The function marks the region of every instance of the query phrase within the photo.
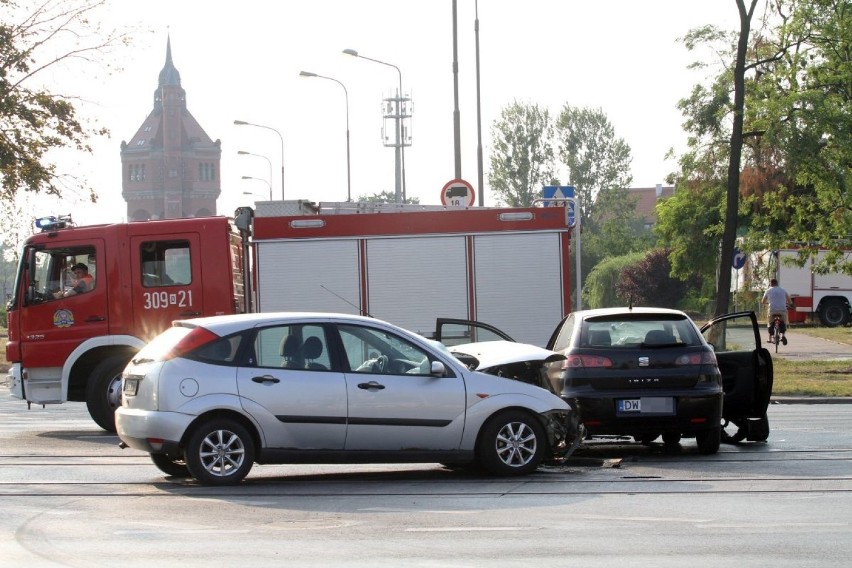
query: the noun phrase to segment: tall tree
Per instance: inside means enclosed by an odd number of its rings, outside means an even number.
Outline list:
[[[752,17],[758,0],[750,0],[750,6],[746,9],[745,0],[736,0],[740,21],[740,27],[733,73],[734,90],[733,119],[730,136],[730,149],[726,193],[725,221],[719,263],[716,310],[715,316],[721,316],[729,311],[730,297],[731,272],[730,268],[734,253],[738,226],[740,179],[740,170],[743,141],[743,116],[745,104],[745,92],[746,58]]]
[[[68,186],[89,196],[94,202],[96,195],[83,180],[75,179],[72,173],[59,171],[49,158],[51,150],[64,148],[91,153],[92,149],[87,142],[92,136],[108,134],[106,130],[90,122],[79,113],[80,99],[73,94],[48,91],[43,86],[39,78],[47,73],[74,70],[79,77],[91,76],[91,66],[112,49],[126,43],[128,37],[118,32],[103,33],[93,15],[107,0],[45,0],[32,4],[9,0],[0,0],[0,132],[0,199],[11,200],[19,191],[40,192],[59,196]]]
[[[847,0],[816,0],[780,3],[778,41],[781,55],[760,70],[772,80],[763,82],[768,87],[750,100],[752,124],[750,129],[756,133],[764,159],[755,170],[744,190],[753,197],[755,205],[754,228],[749,240],[751,247],[776,248],[788,242],[803,243],[801,262],[821,248],[829,249],[829,253],[821,256],[820,270],[841,270],[852,275],[852,259],[843,253],[852,245],[852,4]]]
[[[489,183],[498,200],[510,206],[529,206],[535,198],[540,197],[542,186],[550,184],[554,177],[553,126],[552,121],[548,110],[536,104],[515,102],[501,110],[500,118],[494,122],[491,129],[493,150],[490,159]]]
[[[627,189],[632,182],[630,166],[632,160],[630,148],[624,140],[616,136],[614,128],[601,109],[578,108],[565,104],[557,120],[558,154],[561,162],[568,169],[568,183],[573,186],[580,201],[581,217],[581,226],[590,226],[594,218],[593,213],[598,203],[607,208],[607,219],[632,215],[635,204],[626,199]]]

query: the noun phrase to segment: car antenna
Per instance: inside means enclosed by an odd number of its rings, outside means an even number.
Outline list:
[[[348,304],[359,311],[361,314],[372,318],[373,316],[368,312],[362,310],[356,305],[345,298],[336,293],[324,286],[324,285],[320,284],[320,287],[327,291]]]

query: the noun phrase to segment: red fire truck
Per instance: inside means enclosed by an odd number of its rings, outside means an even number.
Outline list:
[[[38,221],[39,232],[28,239],[23,249],[14,291],[8,306],[9,338],[6,349],[12,395],[33,404],[55,404],[84,400],[94,421],[105,430],[114,431],[113,411],[120,403],[120,374],[131,357],[149,340],[177,319],[252,311],[324,311],[368,314],[430,337],[438,316],[482,320],[506,331],[519,341],[543,345],[552,329],[570,309],[568,248],[570,237],[566,207],[452,209],[395,205],[335,204],[283,201],[257,203],[257,209],[239,208],[233,217],[191,218],[76,227],[69,219],[49,217]],[[74,292],[69,269],[83,263],[94,280],[90,292]]]
[[[754,252],[748,257],[743,268],[743,278],[738,287],[758,291],[766,290],[770,278],[776,278],[779,283],[791,296],[794,307],[787,312],[790,323],[802,323],[817,317],[822,325],[830,327],[843,326],[852,322],[852,275],[837,272],[821,273],[814,270],[815,265],[822,260],[826,253],[825,249],[818,251],[801,266],[796,262],[801,249],[794,247],[774,250]],[[852,260],[852,250],[845,253],[844,263]],[[731,282],[739,282],[735,278]]]

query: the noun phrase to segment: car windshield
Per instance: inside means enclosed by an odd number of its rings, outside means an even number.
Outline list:
[[[702,341],[693,324],[687,319],[682,318],[648,317],[614,317],[588,319],[584,321],[579,344],[584,347],[605,347],[622,348],[681,346],[693,346],[700,345]]]

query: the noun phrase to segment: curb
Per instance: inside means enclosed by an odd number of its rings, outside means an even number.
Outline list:
[[[806,396],[778,396],[776,397],[771,397],[770,404],[852,404],[852,397],[832,397],[814,396],[810,397]]]

